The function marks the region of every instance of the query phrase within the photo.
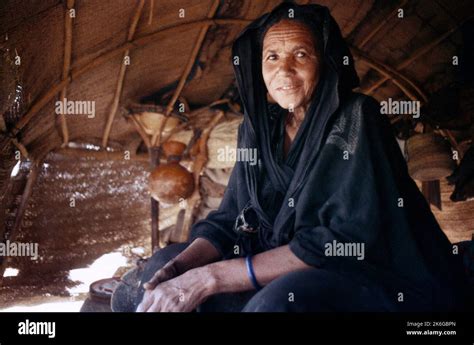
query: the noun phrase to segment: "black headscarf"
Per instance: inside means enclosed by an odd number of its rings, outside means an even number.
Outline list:
[[[242,136],[238,147],[245,148],[257,148],[258,156],[261,160],[259,165],[245,164],[246,182],[253,208],[259,214],[262,228],[268,230],[275,226],[273,217],[284,199],[296,198],[305,181],[309,169],[318,155],[326,129],[332,116],[353,88],[360,84],[355,70],[352,56],[341,34],[338,26],[326,7],[315,5],[306,5],[302,6],[285,2],[253,22],[242,32],[233,45],[233,58],[238,57],[238,63],[233,65],[244,109],[245,117],[241,128]],[[272,135],[275,122],[266,97],[267,93],[262,74],[262,53],[263,37],[268,28],[283,19],[300,21],[312,31],[318,46],[322,60],[319,82],[308,110],[288,153],[287,164],[278,164]],[[265,243],[270,237],[269,231],[262,231],[260,235],[268,235],[262,239]],[[286,212],[277,218],[283,221],[291,216]],[[258,186],[268,180],[271,182],[271,186]],[[261,204],[269,201],[273,204],[266,207]],[[272,187],[276,193],[270,196]],[[279,116],[285,113],[277,110]],[[295,211],[290,208],[285,210],[290,212]]]

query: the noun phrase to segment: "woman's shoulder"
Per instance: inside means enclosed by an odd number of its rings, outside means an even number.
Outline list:
[[[334,119],[326,141],[327,144],[333,144],[337,146],[343,151],[347,151],[352,154],[357,146],[359,140],[367,126],[367,120],[376,116],[378,103],[374,98],[360,93],[353,92],[346,97],[340,107]]]
[[[380,106],[379,102],[372,97],[371,96],[356,92],[352,92],[345,97],[340,107],[342,113],[347,116],[354,115],[362,117],[365,115],[369,114],[373,115],[374,112],[379,112],[379,108]]]
[[[380,116],[380,103],[372,97],[367,95],[355,92],[351,92],[342,102],[338,112],[335,117],[334,125],[337,126],[342,124],[348,130],[362,129],[361,128],[372,124],[376,124],[384,116]]]

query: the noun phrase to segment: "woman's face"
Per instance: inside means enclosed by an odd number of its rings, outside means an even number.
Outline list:
[[[299,108],[306,109],[310,102],[312,94],[319,80],[319,71],[320,61],[319,54],[316,50],[316,45],[312,33],[307,26],[301,23],[287,20],[283,20],[270,28],[265,35],[263,43],[262,64],[262,71],[264,82],[271,97],[283,108],[292,111]]]

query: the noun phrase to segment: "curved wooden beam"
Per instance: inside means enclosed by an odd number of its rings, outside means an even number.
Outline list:
[[[351,47],[351,50],[355,56],[368,65],[372,68],[376,70],[387,78],[392,80],[411,100],[426,102],[428,99],[425,93],[421,89],[421,88],[408,78],[393,68],[382,62],[376,60],[360,50],[355,47]],[[417,95],[407,88],[404,84],[405,83],[412,87],[415,92],[419,95]]]
[[[213,24],[207,23],[203,24],[200,30],[197,41],[196,41],[191,54],[185,67],[183,73],[175,90],[171,99],[168,104],[166,109],[165,116],[169,116],[173,109],[174,105],[178,98],[183,88],[196,59],[201,48],[209,28]],[[161,137],[163,129],[165,125],[166,121],[162,121],[158,129],[153,136],[151,142],[153,146],[161,144]],[[207,16],[208,19],[212,18],[215,14],[217,10],[221,0],[214,0]]]
[[[25,187],[21,197],[20,205],[18,207],[16,211],[15,221],[13,226],[8,237],[8,241],[14,242],[22,225],[23,218],[25,214],[32,191],[42,166],[44,156],[40,159],[32,162],[32,163]],[[0,283],[3,278],[3,274],[9,257],[3,257],[3,260],[0,260]]]

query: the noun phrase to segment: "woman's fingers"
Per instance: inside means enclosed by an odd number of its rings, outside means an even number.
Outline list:
[[[155,300],[155,302],[150,306],[146,312],[160,312],[161,310],[161,305],[159,300]]]
[[[174,278],[178,275],[177,272],[176,268],[174,264],[174,261],[170,261],[164,267],[157,271],[154,275],[148,282],[144,283],[143,287],[148,290],[152,290],[159,284],[163,282]]]
[[[152,295],[149,291],[145,291],[142,301],[138,306],[136,312],[146,312],[153,303],[154,301],[153,293]]]
[[[159,269],[154,275],[148,282],[144,283],[143,287],[147,290],[152,290],[161,282],[165,280],[165,272],[163,269]]]

